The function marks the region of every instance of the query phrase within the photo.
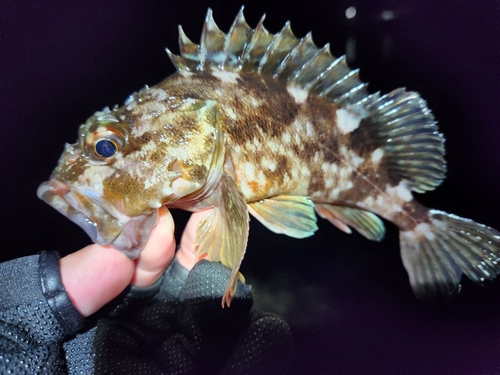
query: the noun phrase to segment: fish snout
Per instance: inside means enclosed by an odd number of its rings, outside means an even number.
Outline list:
[[[94,242],[97,242],[98,234],[96,224],[88,217],[81,212],[79,203],[72,193],[68,185],[52,177],[50,180],[42,183],[37,190],[37,196],[46,203],[75,223],[81,227]]]
[[[145,245],[151,231],[158,221],[158,210],[145,214],[130,217],[121,212],[115,207],[89,188],[70,186],[53,177],[39,186],[37,193],[38,197],[83,229],[94,242],[101,245],[109,245],[123,252],[132,259],[139,256],[140,251]]]

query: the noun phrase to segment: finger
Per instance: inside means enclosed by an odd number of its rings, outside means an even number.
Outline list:
[[[186,269],[191,270],[194,266],[198,260],[196,256],[197,251],[197,247],[195,246],[196,232],[199,223],[212,209],[202,211],[193,213],[190,218],[184,230],[181,238],[180,245],[179,249],[176,254],[176,257],[180,264],[186,268]]]
[[[129,284],[133,276],[134,270],[134,262],[121,252],[108,246],[91,245],[83,249],[60,259],[60,266],[62,282],[69,296],[77,310],[85,317],[91,315],[122,292]]]
[[[144,249],[142,250],[139,258],[136,262],[136,271],[132,283],[138,286],[148,286],[154,283],[160,277],[171,262],[175,254],[174,222],[170,212],[166,207],[159,208],[159,221],[153,230]]]

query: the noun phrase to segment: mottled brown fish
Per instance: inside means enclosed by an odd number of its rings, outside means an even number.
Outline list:
[[[196,241],[199,257],[221,262],[233,270],[222,303],[229,305],[235,290],[246,246],[250,213],[272,231],[298,238],[310,237],[317,229],[315,212],[348,234],[352,228],[371,240],[380,241],[386,232],[380,216],[394,223],[400,230],[401,254],[416,296],[451,294],[457,290],[462,273],[477,283],[492,279],[499,273],[500,233],[473,221],[422,206],[414,198],[411,192],[426,192],[440,185],[445,176],[444,140],[429,109],[418,93],[399,89],[386,94],[369,94],[357,71],[348,69],[344,57],[332,58],[328,46],[316,48],[310,34],[297,40],[288,24],[275,36],[263,27],[263,18],[254,30],[248,26],[241,10],[227,35],[218,29],[209,9],[199,45],[192,43],[180,29],[180,57],[167,51],[178,72],[159,84],[132,94],[123,106],[97,112],[80,127],[78,142],[67,146],[50,180],[39,187],[38,196],[78,224],[99,244],[109,244],[136,258],[157,220],[157,210],[163,205],[194,211],[215,207],[199,224]]]

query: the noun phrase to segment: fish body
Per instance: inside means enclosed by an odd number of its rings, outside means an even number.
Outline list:
[[[417,202],[412,199],[410,188],[391,176],[385,165],[384,150],[381,144],[372,139],[366,131],[358,129],[363,119],[333,103],[328,103],[313,95],[300,97],[300,89],[291,87],[284,82],[250,73],[233,74],[218,70],[203,73],[186,75],[176,74],[155,87],[153,97],[149,91],[137,100],[149,107],[148,100],[156,103],[158,97],[200,97],[217,103],[217,114],[225,138],[226,160],[231,166],[232,174],[248,203],[281,195],[300,196],[308,197],[316,203],[326,203],[353,206],[370,210],[390,220],[394,220],[403,225],[393,207],[387,207],[387,201],[401,208],[404,204],[415,211]],[[140,108],[140,112],[146,119],[154,115]],[[436,138],[439,147],[442,142],[439,134]]]
[[[380,216],[394,223],[400,230],[401,254],[416,295],[454,294],[463,273],[476,282],[494,278],[499,272],[500,232],[467,219],[421,206],[411,192],[424,192],[436,188],[445,177],[444,140],[429,109],[418,93],[397,89],[386,95],[368,93],[357,72],[348,68],[343,58],[334,59],[326,47],[318,49],[309,35],[299,40],[292,33],[289,24],[274,36],[265,30],[262,20],[254,30],[248,27],[241,10],[228,34],[221,33],[208,10],[200,45],[192,43],[180,29],[180,57],[168,52],[178,72],[159,84],[132,94],[123,106],[97,112],[80,127],[79,142],[66,148],[50,180],[39,187],[39,196],[82,227],[97,243],[110,244],[136,258],[157,220],[157,209],[163,205],[194,211],[214,208],[199,224],[196,241],[199,257],[221,262],[233,270],[222,303],[229,305],[239,279],[244,280],[238,269],[245,253],[249,213],[275,232],[298,238],[310,237],[316,230],[316,213],[349,234],[353,228],[369,239],[379,241],[384,237],[385,228]]]

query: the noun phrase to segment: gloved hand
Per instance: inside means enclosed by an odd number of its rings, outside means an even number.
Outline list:
[[[93,372],[97,374],[124,373],[130,374],[285,374],[290,367],[293,343],[288,325],[280,318],[271,314],[250,310],[252,303],[251,287],[240,283],[231,307],[222,309],[221,301],[230,273],[229,269],[216,262],[200,261],[189,273],[175,259],[160,280],[148,288],[133,287],[110,311],[105,309],[98,314],[97,326],[65,347],[66,351],[73,352],[83,345],[80,341],[85,338],[87,342],[83,347],[92,348],[90,355],[94,358]]]
[[[175,241],[173,235],[173,223],[167,210],[163,210],[160,219],[139,259],[134,261],[113,249],[92,245],[60,259],[56,252],[47,252],[6,262],[0,264],[0,274],[4,276],[0,296],[0,373],[101,374],[283,374],[290,364],[292,340],[289,328],[283,320],[270,314],[251,311],[252,301],[251,287],[240,284],[230,307],[222,309],[221,300],[231,271],[218,263],[202,261],[195,265],[194,233],[201,216],[194,214],[188,223],[175,258]],[[186,267],[193,267],[190,273]]]

